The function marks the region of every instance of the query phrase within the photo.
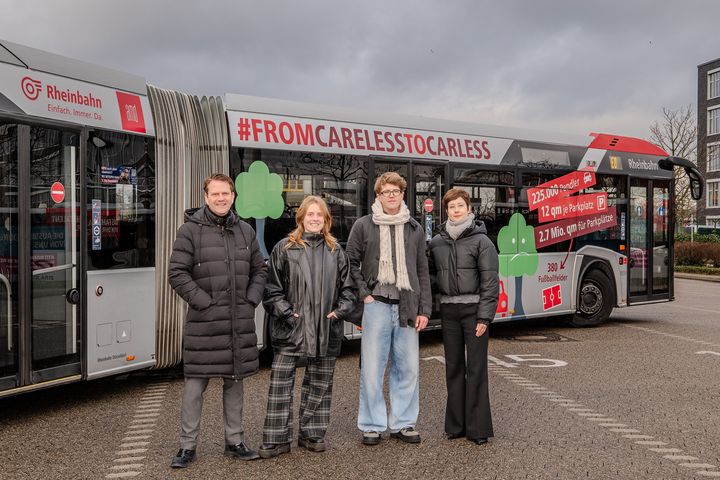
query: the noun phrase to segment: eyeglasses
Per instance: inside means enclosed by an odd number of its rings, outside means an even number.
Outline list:
[[[403,191],[399,189],[394,189],[390,190],[387,190],[380,192],[380,195],[387,198],[396,196],[400,195],[404,192]]]

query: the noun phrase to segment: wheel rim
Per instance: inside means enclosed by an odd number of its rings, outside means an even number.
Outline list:
[[[582,288],[580,294],[580,303],[579,308],[582,313],[588,316],[592,316],[601,310],[603,303],[603,295],[601,289],[593,283],[585,283]]]

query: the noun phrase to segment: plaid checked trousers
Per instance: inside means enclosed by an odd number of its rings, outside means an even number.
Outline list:
[[[299,428],[301,437],[317,437],[324,438],[330,419],[330,413],[333,377],[336,357],[318,357],[308,359],[301,389],[301,399],[299,415]],[[263,443],[274,444],[291,442],[293,437],[293,394],[297,362],[300,357],[276,354],[273,361],[267,405],[267,411],[264,423],[263,434]]]

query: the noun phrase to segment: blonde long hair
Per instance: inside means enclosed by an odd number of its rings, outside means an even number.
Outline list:
[[[324,238],[324,240],[330,251],[334,251],[337,245],[337,240],[330,232],[332,225],[332,218],[326,203],[321,197],[310,195],[304,199],[296,212],[295,218],[297,227],[288,236],[288,241],[285,248],[290,248],[296,245],[305,248],[306,242],[301,238],[305,232],[303,222],[309,208],[313,204],[318,205],[323,215],[324,223],[321,233]]]

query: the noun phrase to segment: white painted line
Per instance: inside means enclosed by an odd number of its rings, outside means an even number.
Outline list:
[[[490,355],[488,355],[488,361],[500,366],[502,366],[508,368],[517,368],[518,365],[513,363],[509,363]]]
[[[129,435],[134,435],[141,434],[152,433],[155,431],[151,429],[146,429],[144,430],[135,430],[129,431],[124,434]]]
[[[654,437],[648,435],[636,434],[626,434],[628,435],[623,435],[624,438],[635,439],[643,439],[648,440],[654,438]]]
[[[720,478],[720,471],[697,471],[696,474],[701,476],[708,477]]]
[[[121,472],[109,474],[104,477],[106,478],[125,478],[134,477],[140,474],[140,472],[134,472],[130,471],[132,472]]]
[[[422,358],[423,361],[427,361],[434,360],[438,361],[440,363],[445,364],[446,362],[444,356],[429,356],[431,357],[426,357]]]
[[[137,414],[132,417],[134,418],[139,418],[137,419],[146,418],[156,417],[160,415],[160,413],[148,413],[146,414]]]
[[[147,449],[146,448],[143,448],[139,449],[125,450],[117,451],[116,454],[119,455],[131,455],[143,453],[147,451]]]
[[[599,417],[597,418],[588,418],[586,419],[590,421],[601,422],[607,422],[616,421],[616,419],[605,417]]]
[[[663,446],[668,444],[666,442],[658,441],[637,441],[633,443],[635,443],[639,445],[650,446]]]
[[[120,445],[120,448],[131,448],[142,447],[147,445],[151,442],[134,442],[130,443],[125,443]]]
[[[139,456],[135,457],[127,457],[114,459],[113,462],[136,462],[142,460],[146,458],[145,456]]]
[[[117,470],[128,469],[133,468],[138,469],[143,467],[143,464],[125,464],[121,465],[117,465],[110,467],[110,469]]]
[[[640,430],[633,429],[629,428],[610,428],[610,432],[611,431],[619,433],[640,433]]]
[[[132,436],[124,438],[120,441],[127,442],[150,439],[152,435],[142,435],[138,436]]]
[[[720,356],[720,352],[710,351],[699,351],[694,353],[699,354],[709,354],[713,355]]]
[[[139,406],[151,406],[155,405],[160,406],[164,403],[163,402],[162,400],[154,400],[150,401],[141,401],[139,404]]]
[[[549,398],[548,400],[552,402],[564,402],[568,400],[564,398],[563,398]]]
[[[600,426],[607,427],[613,427],[618,428],[627,427],[627,425],[626,424],[618,423],[601,423]]]
[[[718,468],[714,465],[705,463],[681,463],[678,465],[688,468],[698,468],[707,469]]]
[[[681,449],[675,448],[650,448],[649,450],[654,452],[661,453],[681,453],[682,451]]]
[[[591,412],[595,410],[591,408],[590,408],[570,408],[569,411],[574,412]]]
[[[580,412],[576,415],[583,417],[606,417],[604,414],[598,413],[584,412]]]
[[[570,402],[572,403],[560,404],[560,406],[565,407],[582,407],[583,405],[584,404],[574,402]]]
[[[668,459],[674,461],[691,461],[698,460],[698,458],[692,456],[686,455],[664,455],[663,458]]]

